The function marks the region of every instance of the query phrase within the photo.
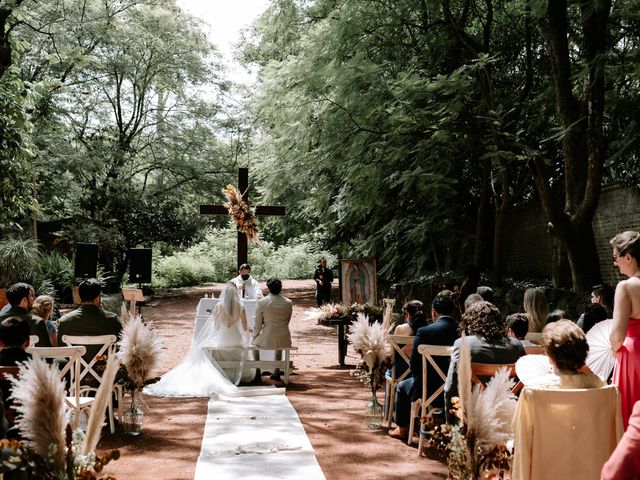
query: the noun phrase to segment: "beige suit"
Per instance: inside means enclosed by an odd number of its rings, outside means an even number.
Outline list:
[[[289,328],[289,324],[292,314],[292,302],[287,298],[280,295],[269,294],[268,296],[258,300],[256,304],[255,323],[253,334],[253,343],[258,346],[265,347],[291,347],[291,338]]]

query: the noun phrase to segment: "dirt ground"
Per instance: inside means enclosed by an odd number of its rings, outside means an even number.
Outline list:
[[[328,480],[348,479],[439,479],[447,477],[447,467],[441,460],[418,457],[416,443],[412,446],[389,437],[386,430],[373,431],[366,428],[363,421],[364,406],[369,397],[368,389],[348,373],[359,361],[359,356],[349,349],[344,369],[338,366],[336,329],[317,325],[305,319],[305,310],[315,306],[313,281],[284,281],[283,294],[294,302],[294,311],[291,326],[293,344],[299,348],[292,356],[294,371],[287,389],[287,396],[296,410],[315,450],[320,466]],[[200,449],[207,409],[207,400],[203,398],[160,398],[144,396],[147,405],[143,433],[137,437],[128,437],[119,430],[112,436],[106,428],[98,448],[99,454],[117,447],[121,453],[120,459],[106,466],[104,472],[119,479],[180,480],[192,479]],[[201,296],[214,290],[218,297],[220,285],[173,292],[157,298],[142,310],[145,321],[154,325],[164,341],[166,350],[157,373],[162,374],[177,364],[189,348],[196,306]],[[268,377],[262,376],[262,383],[271,383]],[[379,390],[378,397],[382,404],[384,393]]]

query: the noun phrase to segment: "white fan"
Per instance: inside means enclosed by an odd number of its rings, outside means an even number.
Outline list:
[[[533,354],[520,357],[515,364],[516,373],[519,379],[525,386],[530,387],[552,386],[559,383],[559,378],[554,372],[551,363],[546,355]]]
[[[615,354],[612,349],[610,342],[610,335],[613,324],[613,319],[608,319],[595,324],[588,332],[586,336],[589,346],[589,352],[586,363],[589,368],[605,382],[607,381],[615,365]]]

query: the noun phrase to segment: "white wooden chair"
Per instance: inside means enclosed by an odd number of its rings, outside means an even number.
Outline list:
[[[391,376],[385,376],[385,396],[386,400],[385,405],[385,420],[390,428],[392,422],[395,402],[395,389],[398,383],[407,378],[411,375],[410,367],[410,360],[408,355],[403,351],[403,347],[409,344],[413,344],[415,336],[390,335],[387,340],[392,349]],[[406,362],[407,368],[398,378],[396,374],[395,364],[399,357]]]
[[[96,354],[92,359],[88,360],[84,358],[80,358],[80,383],[86,378],[95,380],[101,385],[103,378],[103,372],[99,371],[95,368],[99,357],[115,355],[115,344],[118,338],[114,335],[84,336],[80,336],[62,335],[62,342],[68,346],[76,346],[99,345],[100,347]],[[122,424],[123,418],[123,394],[121,386],[114,384],[113,390],[116,395],[118,406],[118,419]],[[110,429],[111,433],[115,432],[113,400],[111,396],[108,405],[108,410]],[[91,391],[95,394],[99,387],[93,387],[83,386],[83,393]]]
[[[94,401],[93,397],[82,396],[82,391],[80,387],[80,359],[86,352],[85,346],[76,346],[68,347],[30,347],[25,351],[42,358],[48,359],[67,360],[60,370],[59,377],[68,387],[68,395],[65,399],[65,406],[75,414],[72,423],[72,428],[76,429],[79,425],[82,412],[85,412],[88,418],[91,407]]]
[[[37,346],[37,344],[39,341],[39,336],[37,335],[30,335],[29,337],[30,341],[30,343],[29,341],[30,346]]]
[[[443,395],[447,372],[442,370],[433,357],[450,357],[453,350],[453,346],[425,345],[418,345],[418,351],[422,356],[422,397],[411,404],[411,414],[409,428],[408,444],[412,445],[416,417],[419,415],[421,419],[427,415],[429,409],[438,396]],[[429,364],[434,369],[442,380],[442,384],[427,399],[427,389],[428,385],[427,376]],[[423,443],[423,435],[420,434],[419,439],[418,454],[421,455]]]

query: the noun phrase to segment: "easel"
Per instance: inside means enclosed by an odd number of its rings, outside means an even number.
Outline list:
[[[135,310],[136,306],[136,302],[140,302],[144,301],[144,297],[142,289],[128,288],[123,288],[122,291],[124,300],[130,302],[129,311],[130,316],[135,316],[136,312]],[[141,314],[141,306],[138,306],[138,314]]]

